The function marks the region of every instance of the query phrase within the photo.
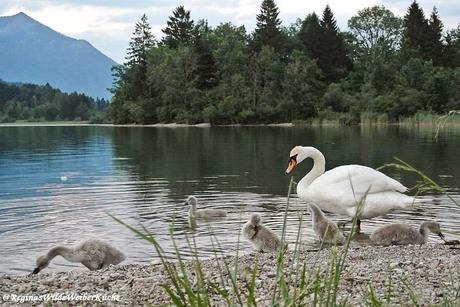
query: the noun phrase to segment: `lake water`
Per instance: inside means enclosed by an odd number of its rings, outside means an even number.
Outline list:
[[[251,252],[251,247],[240,235],[240,229],[252,212],[259,212],[268,226],[280,234],[290,178],[285,172],[291,148],[296,145],[308,145],[318,147],[326,157],[326,170],[344,164],[361,164],[376,168],[391,160],[396,156],[415,165],[445,188],[456,200],[460,202],[460,128],[443,130],[438,141],[434,139],[434,130],[429,128],[379,127],[334,127],[312,128],[262,127],[172,128],[71,126],[67,127],[0,127],[0,273],[25,274],[34,268],[35,258],[57,243],[71,244],[88,237],[102,238],[123,250],[128,256],[127,263],[147,263],[158,260],[152,246],[135,237],[132,232],[109,217],[109,213],[136,227],[145,226],[158,240],[170,257],[174,257],[172,240],[168,232],[174,220],[174,236],[177,246],[186,256],[190,256],[186,238],[194,238],[202,258],[214,256],[212,234],[219,240],[222,254],[234,254],[239,246],[242,253]],[[432,202],[412,211],[398,211],[383,217],[363,222],[363,231],[369,233],[379,225],[396,221],[419,225],[422,220],[435,219],[448,231],[460,231],[460,209],[444,195],[426,195]],[[299,219],[303,216],[301,234],[303,244],[316,246],[309,215],[305,210],[305,204],[293,199],[288,217],[287,240],[293,243],[297,235]],[[190,225],[184,201],[188,195],[196,195],[203,207],[223,208],[229,212],[227,219]],[[51,264],[48,270],[62,271],[83,268],[78,264],[71,264],[58,257]],[[393,170],[385,172],[409,187],[415,184],[416,177]],[[311,160],[298,165],[293,175],[297,181],[312,167]],[[336,221],[345,221],[345,216],[328,215]],[[434,242],[440,241],[433,235],[430,240]]]

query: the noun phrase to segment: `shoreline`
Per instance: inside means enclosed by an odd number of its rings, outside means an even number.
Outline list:
[[[380,301],[385,301],[389,278],[392,283],[392,294],[388,305],[406,305],[413,300],[413,294],[417,299],[417,303],[422,306],[443,303],[445,299],[453,299],[460,304],[460,250],[441,244],[417,245],[381,247],[373,246],[353,246],[349,248],[337,295],[339,299],[346,299],[347,305],[364,306],[368,304],[370,285]],[[137,264],[117,265],[100,271],[45,272],[36,275],[14,276],[0,275],[0,302],[5,306],[17,305],[19,303],[3,299],[4,295],[42,295],[59,293],[81,295],[119,295],[119,301],[96,302],[97,306],[125,306],[171,304],[171,300],[160,285],[170,283],[162,264],[141,265]],[[258,306],[270,306],[276,278],[276,255],[264,253],[253,253],[237,257],[233,256],[200,261],[206,282],[218,284],[227,283],[223,288],[232,293],[230,277],[222,268],[224,260],[232,270],[238,264],[237,286],[244,301],[248,292],[248,276],[257,261],[259,267],[255,281],[255,296]],[[321,275],[330,267],[331,249],[324,249],[320,251],[301,250],[297,256],[292,249],[285,253],[284,276],[289,287],[294,285],[299,263],[306,265],[308,277],[316,273]],[[212,305],[228,305],[217,292],[209,290],[210,301]],[[193,261],[184,262],[186,274],[192,279],[195,266]],[[69,301],[65,305],[81,305],[94,306],[95,302]],[[312,305],[312,295],[306,295],[302,301],[307,305]],[[43,305],[45,302],[26,302],[32,305]],[[230,297],[236,303],[235,296],[230,293]],[[409,290],[404,282],[411,286]]]
[[[346,125],[328,121],[324,123],[283,123],[261,124],[240,124],[218,125],[211,125],[210,123],[188,124],[169,123],[165,124],[114,124],[107,123],[101,124],[94,124],[87,122],[26,122],[4,123],[0,123],[0,128],[5,127],[86,127],[116,127],[139,128],[190,128],[201,128],[224,127],[236,128],[243,127],[273,127],[290,128],[313,127],[342,127],[346,126],[351,127],[383,127],[387,126],[392,127],[418,127],[437,128],[438,124],[434,122],[420,122],[410,123],[406,122],[390,123],[361,123],[350,125]],[[452,127],[460,127],[460,123],[454,122],[447,122],[441,128]]]

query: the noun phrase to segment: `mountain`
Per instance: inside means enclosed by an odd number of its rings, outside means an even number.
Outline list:
[[[10,82],[16,82],[40,84],[49,84],[66,92],[79,92],[93,97],[110,98],[110,94],[107,88],[111,87],[112,82],[111,67],[117,63],[102,53],[85,40],[79,40],[68,37],[49,28],[21,12],[12,16],[0,17],[0,79]]]

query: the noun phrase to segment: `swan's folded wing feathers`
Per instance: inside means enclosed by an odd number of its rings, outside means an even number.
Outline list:
[[[311,185],[329,186],[335,190],[339,189],[347,194],[352,185],[355,194],[361,196],[369,189],[369,193],[377,193],[385,191],[394,191],[403,192],[407,191],[407,188],[397,181],[382,173],[374,169],[365,166],[357,165],[343,165],[345,166],[340,166],[326,172],[315,180]]]

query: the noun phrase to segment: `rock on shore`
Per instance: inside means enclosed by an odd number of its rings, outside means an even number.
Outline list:
[[[390,278],[392,291],[389,305],[412,305],[416,303],[423,306],[442,303],[446,300],[458,300],[460,295],[460,249],[438,244],[428,244],[420,246],[362,247],[364,246],[350,247],[338,292],[339,301],[345,298],[348,306],[363,306],[369,298],[369,284],[373,288],[378,299],[384,302]],[[0,276],[0,302],[5,306],[19,305],[13,298],[19,299],[23,296],[37,296],[50,294],[73,295],[93,295],[93,301],[65,301],[64,305],[111,306],[127,305],[132,306],[151,304],[155,306],[171,303],[168,296],[160,285],[170,283],[162,264],[152,265],[127,265],[113,266],[101,271],[95,271],[48,273],[44,272],[37,275],[19,276]],[[272,254],[262,254],[254,253],[236,258],[232,257],[201,261],[202,268],[208,282],[221,283],[221,277],[226,282],[230,281],[228,274],[222,269],[224,260],[232,269],[238,261],[237,283],[242,295],[243,301],[247,292],[247,282],[246,277],[258,258],[259,268],[256,279],[256,297],[258,306],[270,306],[276,277],[276,256]],[[286,253],[285,258],[284,276],[289,286],[293,285],[299,273],[298,264],[306,264],[307,271],[322,274],[327,271],[331,256],[331,249],[325,249],[317,252],[304,250],[297,256],[291,250]],[[217,306],[226,305],[225,301],[210,289],[211,302]],[[37,300],[26,305],[60,305],[64,302],[45,302]],[[194,262],[186,262],[187,274],[193,279]],[[311,303],[312,296],[306,295],[304,299],[306,304]],[[223,277],[219,272],[219,266],[223,272]],[[227,285],[227,289],[232,293],[231,287]],[[105,298],[113,300],[101,301]]]

